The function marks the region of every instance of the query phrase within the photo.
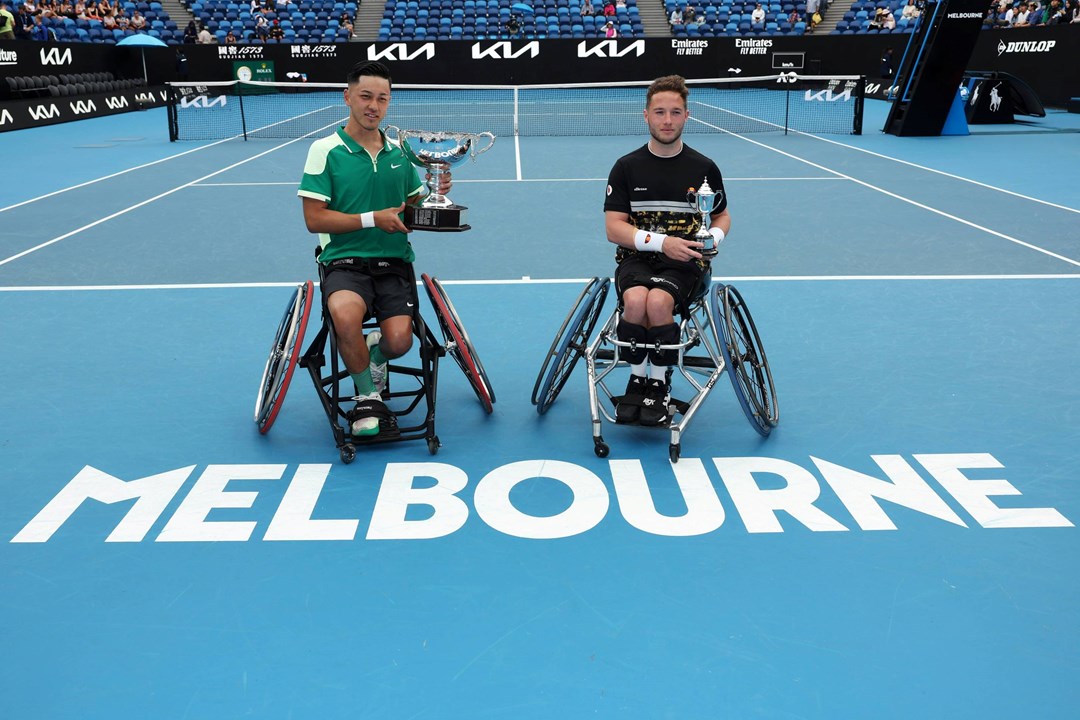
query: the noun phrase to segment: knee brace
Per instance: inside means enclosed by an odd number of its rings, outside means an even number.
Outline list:
[[[667,366],[674,365],[678,359],[678,350],[657,350],[654,346],[658,344],[663,345],[672,345],[680,343],[680,330],[677,323],[670,324],[649,328],[646,332],[646,341],[649,346],[648,355],[651,362],[654,366]]]
[[[630,323],[620,317],[617,324],[616,335],[621,342],[635,343],[629,348],[620,348],[620,356],[631,364],[636,365],[645,361],[647,353],[647,331],[644,326]]]

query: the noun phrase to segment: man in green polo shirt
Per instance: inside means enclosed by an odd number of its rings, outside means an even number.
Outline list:
[[[413,204],[422,200],[428,190],[400,148],[389,142],[378,128],[387,111],[391,97],[390,71],[379,62],[360,62],[348,73],[344,100],[350,112],[345,126],[329,137],[317,140],[310,147],[299,189],[307,229],[320,237],[319,262],[326,266],[321,289],[337,335],[339,352],[357,388],[356,406],[349,416],[352,435],[367,436],[379,433],[379,418],[388,412],[380,397],[386,383],[387,361],[404,355],[411,348],[416,286],[410,283],[407,265],[415,258],[402,217],[406,203]],[[380,328],[364,337],[362,325],[367,316],[375,316]],[[450,173],[443,173],[439,191],[444,194],[451,188]]]

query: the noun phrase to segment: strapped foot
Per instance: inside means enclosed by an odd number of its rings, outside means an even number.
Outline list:
[[[616,405],[616,419],[617,423],[632,424],[638,422],[640,409],[645,398],[646,378],[641,376],[631,375],[624,395],[619,398]]]
[[[649,379],[646,384],[645,391],[645,396],[640,409],[638,420],[641,425],[652,426],[665,425],[670,421],[669,396],[666,381],[658,379]]]
[[[365,395],[358,395],[354,399],[357,403],[353,410],[346,414],[346,418],[350,423],[350,430],[352,435],[358,437],[378,435],[380,428],[380,420],[390,418],[390,412],[383,402],[378,391]]]

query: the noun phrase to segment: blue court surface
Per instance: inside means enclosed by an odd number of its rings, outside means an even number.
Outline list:
[[[543,356],[587,279],[613,272],[613,247],[603,237],[602,193],[609,168],[641,138],[499,138],[491,152],[455,169],[454,200],[470,207],[467,234],[413,234],[418,269],[442,281],[487,369],[497,402],[487,416],[455,363],[439,363],[436,455],[421,442],[364,446],[350,465],[342,464],[310,379],[298,370],[273,430],[262,436],[251,419],[260,376],[280,316],[296,284],[317,276],[296,190],[309,140],[169,144],[162,110],[0,135],[0,347],[0,602],[4,615],[0,717],[15,719],[378,719],[1075,718],[1080,706],[1080,531],[1080,116],[1053,113],[1042,121],[976,129],[965,137],[903,138],[880,134],[886,107],[870,100],[864,136],[694,135],[686,141],[715,159],[725,174],[734,228],[714,264],[714,281],[738,286],[754,315],[776,382],[781,422],[767,439],[753,432],[725,378],[684,433],[682,459],[670,463],[665,431],[605,425],[610,457],[594,455],[583,362],[545,416],[529,400]]]

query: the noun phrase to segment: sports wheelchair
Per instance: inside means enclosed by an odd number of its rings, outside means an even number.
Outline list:
[[[674,464],[681,455],[681,436],[720,377],[726,370],[743,411],[753,428],[766,437],[780,420],[772,374],[756,326],[740,293],[731,285],[718,284],[713,287],[707,273],[694,297],[679,317],[680,342],[673,345],[656,345],[653,349],[678,351],[678,362],[668,370],[667,383],[674,393],[672,379],[677,372],[695,393],[689,401],[671,400],[668,407],[670,422],[663,426],[670,430],[669,458]],[[593,332],[601,316],[612,279],[595,277],[587,283],[556,335],[545,357],[534,386],[531,400],[541,415],[545,414],[566,384],[578,360],[584,357],[586,362],[594,452],[599,457],[607,457],[611,450],[602,435],[602,418],[616,424],[615,407],[621,398],[608,387],[608,377],[617,367],[630,365],[619,355],[633,345],[616,338],[616,327],[623,308],[617,306],[594,339]]]
[[[301,349],[311,310],[314,285],[309,279],[294,290],[278,325],[261,380],[254,415],[260,434],[268,433],[279,414],[296,365],[308,370],[328,419],[342,461],[347,464],[355,460],[357,445],[424,439],[430,454],[436,454],[441,444],[435,432],[435,411],[439,359],[449,354],[462,370],[486,413],[492,413],[495,396],[487,375],[452,303],[438,280],[423,273],[421,278],[442,332],[443,342],[439,342],[419,313],[415,276],[409,264],[408,276],[413,292],[412,332],[417,341],[410,355],[388,363],[387,386],[382,396],[389,412],[379,416],[379,434],[355,437],[350,432],[350,409],[355,394],[352,381],[339,356],[336,335],[324,298],[321,303],[322,326],[305,351]],[[365,331],[378,329],[378,323],[371,317],[363,323]],[[414,353],[418,354],[419,366],[401,364]],[[325,277],[320,264],[320,281]]]

